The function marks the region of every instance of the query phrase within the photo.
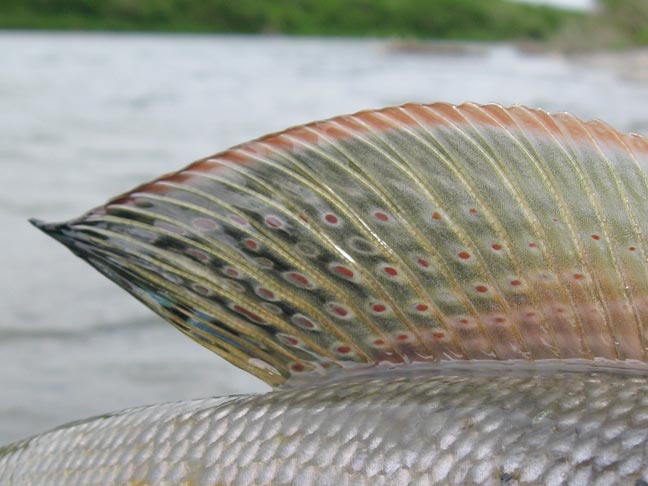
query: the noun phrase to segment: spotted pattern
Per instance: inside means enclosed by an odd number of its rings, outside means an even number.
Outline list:
[[[648,222],[647,174],[648,141],[638,136],[620,134],[601,122],[585,123],[567,114],[551,115],[517,106],[414,104],[316,122],[252,141],[194,163],[180,171],[144,185],[69,223],[42,227],[188,335],[271,384],[281,383],[297,372],[362,363],[487,359],[598,358],[647,361],[648,341],[648,274],[646,270]],[[293,336],[301,344],[292,347],[282,336]]]

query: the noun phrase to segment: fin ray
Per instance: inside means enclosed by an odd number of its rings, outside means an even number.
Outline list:
[[[184,169],[141,186],[72,221],[57,225],[33,223],[65,244],[191,338],[273,385],[306,373],[326,374],[337,368],[432,361],[483,359],[518,360],[571,359],[648,361],[648,240],[648,141],[636,135],[624,135],[600,122],[585,122],[566,114],[553,115],[519,106],[465,104],[458,106],[440,103],[429,105],[411,104],[320,121],[272,134],[195,162]]]

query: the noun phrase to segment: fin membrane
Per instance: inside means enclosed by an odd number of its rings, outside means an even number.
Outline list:
[[[648,232],[648,141],[638,136],[622,134],[600,122],[583,122],[567,114],[551,115],[519,106],[414,104],[311,123],[258,139],[204,159],[125,194],[75,220],[61,224],[35,223],[190,337],[271,384],[278,385],[291,376],[364,364],[490,359],[601,359],[646,361],[648,310],[647,236]]]

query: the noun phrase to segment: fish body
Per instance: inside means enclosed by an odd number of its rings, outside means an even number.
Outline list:
[[[39,484],[66,486],[128,484],[142,486],[287,485],[386,485],[594,485],[641,484],[648,475],[648,376],[639,374],[591,370],[579,371],[488,369],[468,372],[461,369],[420,369],[407,372],[375,372],[331,383],[254,395],[199,400],[138,408],[57,429],[0,453],[0,484],[16,486]]]
[[[9,485],[211,485],[280,484],[309,485],[409,484],[434,485],[529,484],[648,484],[648,370],[648,139],[619,132],[601,122],[584,122],[568,114],[551,115],[536,109],[469,104],[414,104],[338,117],[289,129],[226,150],[131,190],[69,222],[36,224],[192,339],[275,387],[269,394],[144,407],[66,426],[0,450],[0,478]]]

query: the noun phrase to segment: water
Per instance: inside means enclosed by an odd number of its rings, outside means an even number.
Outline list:
[[[551,111],[569,110],[585,118],[600,117],[624,130],[648,131],[648,87],[604,68],[588,68],[557,56],[524,57],[509,45],[489,46],[480,54],[460,56],[396,52],[384,41],[365,41],[212,36],[0,33],[0,225],[2,229],[0,343],[0,444],[72,420],[134,405],[204,396],[268,390],[264,384],[238,370],[181,335],[87,265],[25,222],[29,216],[55,221],[70,218],[139,183],[240,142],[288,126],[343,113],[412,101],[521,103]]]

